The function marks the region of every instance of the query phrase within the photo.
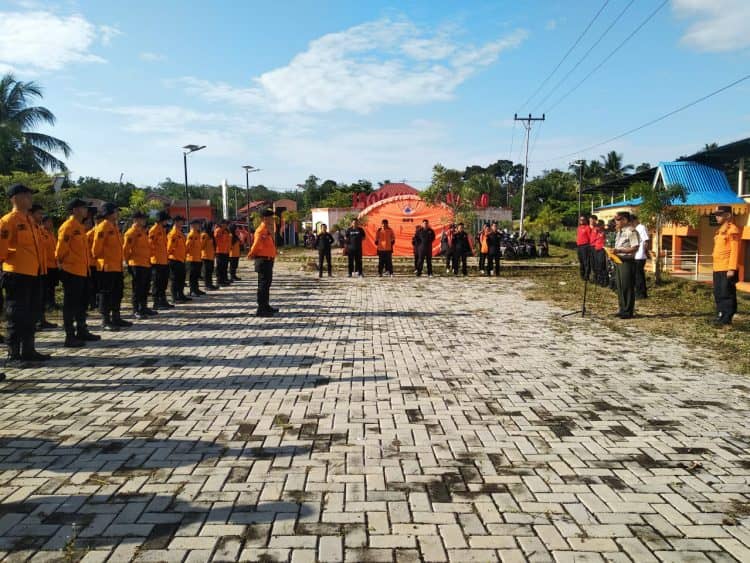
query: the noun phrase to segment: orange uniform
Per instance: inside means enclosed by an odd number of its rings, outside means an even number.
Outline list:
[[[214,235],[216,251],[217,254],[229,254],[231,246],[231,234],[225,229],[219,226],[214,229]]]
[[[75,217],[72,216],[62,224],[58,232],[58,239],[55,251],[56,260],[62,270],[73,275],[84,277],[89,275],[89,269],[91,265],[91,253],[85,228]]]
[[[739,228],[732,223],[726,222],[720,226],[714,238],[713,259],[713,270],[717,272],[728,271],[737,271],[739,264],[739,256],[740,232]]]
[[[172,260],[180,262],[186,262],[186,238],[182,231],[175,226],[173,226],[167,237],[167,251],[169,260]]]
[[[0,259],[3,271],[32,276],[36,276],[46,273],[46,265],[44,259],[44,252],[38,229],[32,222],[28,214],[18,211],[11,211],[0,219]]]
[[[201,233],[201,260],[214,260],[215,256],[215,251],[214,242],[210,235],[206,233]]]
[[[56,259],[56,242],[54,234],[41,225],[39,228],[39,232],[41,236],[43,249],[44,249],[46,269],[58,269],[58,263]]]
[[[254,258],[261,258],[274,259],[276,256],[276,247],[274,241],[274,234],[266,227],[265,223],[262,223],[255,231],[251,248],[249,253],[249,257]]]
[[[395,243],[395,232],[389,227],[380,227],[376,233],[376,245],[378,251],[385,251],[389,252],[393,251],[393,247]]]
[[[241,243],[239,239],[232,243],[229,253],[230,258],[236,258],[240,257],[241,251]]]
[[[151,266],[151,249],[148,239],[148,235],[144,227],[134,223],[125,233],[124,237],[123,252],[123,257],[131,267],[145,267],[147,268]]]
[[[201,262],[202,258],[202,249],[201,232],[192,230],[187,234],[186,245],[186,258],[188,262]]]
[[[96,260],[93,255],[93,246],[96,226],[86,232],[87,242],[87,246],[89,253],[89,266],[95,268],[96,266]]]
[[[123,246],[122,237],[118,227],[110,221],[105,219],[100,222],[94,229],[94,240],[92,248],[92,252],[97,264],[97,269],[101,272],[123,272]]]
[[[148,237],[151,253],[151,264],[156,265],[168,265],[167,242],[165,228],[161,224],[156,223],[151,228],[148,233]]]

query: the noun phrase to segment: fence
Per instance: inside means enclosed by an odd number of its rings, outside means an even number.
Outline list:
[[[712,264],[712,255],[708,254],[699,254],[696,252],[690,253],[674,254],[666,250],[662,267],[662,271],[683,277],[690,277],[696,281],[707,280],[711,280]]]

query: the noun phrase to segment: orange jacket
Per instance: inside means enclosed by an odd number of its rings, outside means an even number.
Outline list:
[[[96,260],[93,255],[93,246],[95,235],[95,231],[96,227],[92,227],[91,229],[86,232],[87,242],[87,246],[89,253],[89,264],[90,268],[96,268],[97,266]]]
[[[740,231],[738,227],[732,223],[724,223],[719,228],[714,238],[713,259],[713,270],[719,272],[732,270],[737,272],[739,263],[739,253]]]
[[[56,242],[55,235],[43,226],[39,226],[39,232],[41,236],[43,249],[44,249],[45,263],[47,271],[58,268],[58,264],[56,258]]]
[[[101,272],[123,272],[123,246],[122,237],[118,227],[110,221],[105,219],[100,222],[94,229],[94,240],[92,249],[93,255],[97,263],[97,269]]]
[[[265,223],[262,223],[255,231],[252,245],[248,256],[252,258],[267,258],[274,259],[276,256],[276,248],[274,240],[274,234],[266,227]]]
[[[56,260],[62,270],[73,275],[84,277],[89,276],[89,270],[91,263],[90,250],[88,242],[88,238],[84,226],[72,216],[62,224],[58,232],[58,239],[55,252]]]
[[[214,231],[214,235],[216,250],[216,254],[229,254],[231,246],[231,234],[225,229],[219,226],[217,226]]]
[[[241,244],[240,240],[235,241],[237,242],[232,243],[229,253],[230,258],[236,258],[240,257],[241,251]]]
[[[381,227],[377,229],[375,240],[378,251],[393,251],[393,247],[395,243],[395,232],[389,227]]]
[[[182,231],[173,226],[168,235],[167,236],[167,251],[169,260],[184,262],[186,261],[186,238]]]
[[[167,265],[168,263],[167,245],[166,232],[162,224],[156,223],[150,229],[148,233],[148,238],[150,246],[151,256],[151,264],[158,265]]]
[[[0,219],[0,259],[3,263],[2,267],[3,271],[33,276],[37,276],[46,272],[46,267],[41,239],[36,226],[32,222],[28,214],[17,211],[11,211]]]
[[[200,231],[190,230],[187,236],[186,243],[186,258],[188,262],[201,262],[202,258],[202,248],[201,235]]]
[[[151,251],[146,229],[135,223],[125,232],[123,247],[123,256],[130,267],[145,267],[147,268],[151,266]]]
[[[210,235],[206,233],[201,233],[201,256],[202,260],[214,260],[215,254],[214,242]]]

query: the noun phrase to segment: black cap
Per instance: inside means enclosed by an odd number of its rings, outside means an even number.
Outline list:
[[[157,222],[166,221],[170,219],[170,216],[168,212],[164,211],[160,211],[157,215]]]
[[[720,214],[731,214],[732,210],[731,206],[717,206],[715,210],[711,213],[715,215]]]
[[[31,207],[29,212],[32,213],[36,213],[34,212],[40,211],[44,209],[42,205],[38,204],[33,204]]]
[[[75,198],[68,203],[67,208],[67,209],[71,211],[76,208],[87,207],[88,207],[88,203],[85,201],[79,198]]]
[[[173,221],[176,222],[180,221],[183,222],[185,221],[185,217],[184,217],[180,215],[175,215],[177,216],[173,217]]]
[[[100,216],[104,217],[108,216],[116,212],[120,208],[116,204],[108,202],[102,205],[100,209]]]
[[[147,218],[147,216],[144,212],[140,211],[137,211],[133,213],[132,218],[135,219],[143,219]]]
[[[8,197],[13,197],[19,194],[24,193],[36,193],[36,191],[20,183],[17,183],[10,186],[9,187],[6,192]]]
[[[270,217],[274,216],[274,212],[273,210],[269,208],[270,209],[264,209],[261,214],[262,217]]]

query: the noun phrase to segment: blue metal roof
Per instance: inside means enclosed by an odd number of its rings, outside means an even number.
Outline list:
[[[699,163],[688,161],[676,161],[672,162],[660,162],[658,166],[657,177],[660,173],[665,186],[683,185],[686,192],[686,202],[676,201],[675,205],[707,206],[722,205],[745,204],[744,200],[738,197],[730,185],[724,172],[720,170]],[[618,207],[638,206],[642,201],[640,197],[599,207],[599,209]]]

